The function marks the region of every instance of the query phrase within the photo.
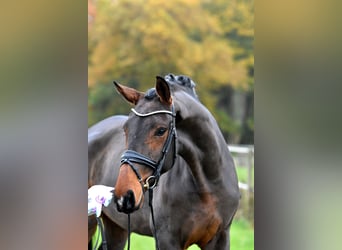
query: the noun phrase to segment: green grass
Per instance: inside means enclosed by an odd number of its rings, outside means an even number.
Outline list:
[[[254,250],[254,229],[249,223],[249,222],[243,219],[237,219],[239,220],[234,220],[232,224],[230,234],[231,232],[231,250]],[[132,233],[131,238],[131,249],[138,250],[148,250],[155,249],[155,243],[153,238]],[[196,245],[192,245],[188,250],[196,250],[201,249]],[[127,243],[125,248],[127,250]]]
[[[233,220],[230,233],[231,233],[231,250],[253,250],[254,248],[254,229],[248,221],[242,218],[237,220]]]
[[[248,182],[248,169],[245,167],[236,167],[236,169],[238,177],[239,182],[246,183]],[[252,186],[254,186],[254,167],[252,170]]]

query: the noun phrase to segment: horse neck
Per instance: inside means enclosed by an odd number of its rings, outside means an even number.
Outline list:
[[[210,183],[219,183],[222,178],[223,168],[223,161],[226,161],[229,154],[226,144],[215,120],[208,111],[203,106],[203,110],[199,110],[197,114],[190,115],[179,123],[177,127],[179,148],[178,154],[182,156],[189,166],[192,173],[201,192],[206,193],[210,193],[211,191]]]

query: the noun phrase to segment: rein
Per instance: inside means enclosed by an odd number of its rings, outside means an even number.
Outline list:
[[[143,192],[146,188],[149,192],[149,205],[151,212],[152,221],[153,227],[153,232],[155,239],[156,249],[159,250],[159,246],[157,237],[154,217],[152,199],[153,201],[153,190],[158,183],[161,173],[162,168],[164,164],[166,156],[170,148],[172,141],[174,142],[174,152],[173,165],[176,157],[176,136],[175,119],[176,115],[174,111],[174,106],[172,103],[171,111],[165,110],[161,110],[143,114],[138,112],[133,108],[131,109],[134,114],[140,117],[146,117],[159,114],[167,114],[172,116],[172,119],[170,125],[169,133],[161,152],[162,154],[159,160],[155,161],[135,151],[131,150],[127,150],[122,154],[121,159],[121,165],[125,163],[129,165],[133,170],[142,186]],[[144,184],[138,169],[134,165],[134,163],[144,165],[152,169],[153,171],[152,175],[147,178]],[[131,232],[130,227],[130,214],[128,214],[128,250],[130,249],[130,236]]]

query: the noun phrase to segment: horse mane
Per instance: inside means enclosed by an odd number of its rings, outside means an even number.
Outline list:
[[[172,92],[181,91],[183,91],[190,95],[193,98],[198,101],[199,101],[199,99],[197,95],[195,90],[196,84],[190,77],[183,75],[174,75],[170,73],[171,74],[167,74],[164,78],[169,85]],[[147,91],[146,92],[144,97],[148,100],[150,100],[157,96],[157,94],[155,88],[152,88]]]
[[[177,75],[169,74],[164,77],[164,79],[169,83],[169,87],[170,85],[172,91],[182,90],[187,93],[191,96],[198,101],[199,101],[199,99],[196,93],[195,86],[196,88],[196,84],[190,77],[183,75]]]

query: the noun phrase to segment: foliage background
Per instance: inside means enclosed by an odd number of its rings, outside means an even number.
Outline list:
[[[163,76],[168,73],[188,75],[197,83],[196,90],[201,100],[213,114],[222,130],[226,139],[230,143],[239,143],[254,144],[253,98],[254,94],[254,58],[253,53],[254,27],[254,2],[250,0],[176,0],[172,1],[154,0],[88,0],[88,125],[90,126],[102,119],[111,115],[128,113],[129,107],[122,98],[117,95],[112,84],[113,80],[138,89],[144,91],[153,86],[156,74]]]

